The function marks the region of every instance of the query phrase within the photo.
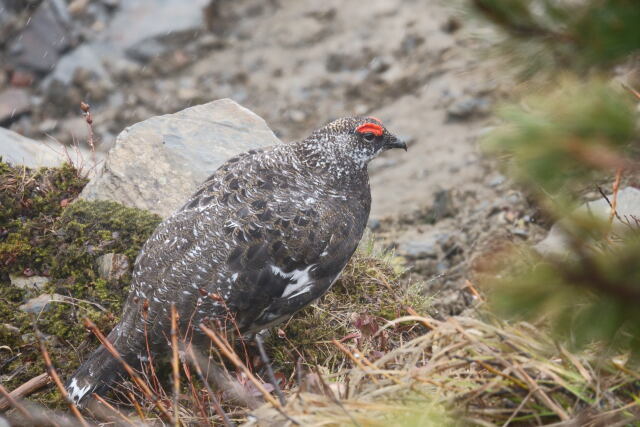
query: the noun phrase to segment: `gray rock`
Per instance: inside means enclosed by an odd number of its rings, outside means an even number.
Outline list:
[[[618,194],[617,205],[617,213],[619,218],[614,218],[612,225],[612,232],[622,235],[629,232],[629,223],[636,228],[635,218],[640,219],[640,190],[632,187],[627,187],[620,190]],[[571,226],[569,222],[562,220],[552,226],[546,238],[533,247],[543,256],[558,256],[565,257],[570,255],[570,250],[568,238],[565,229]],[[584,204],[574,211],[574,214],[584,214],[601,221],[607,221],[610,213],[610,207],[604,197]]]
[[[117,280],[126,275],[129,271],[129,261],[127,255],[112,253],[108,253],[97,258],[98,272],[100,277],[107,280]]]
[[[89,128],[85,118],[80,116],[72,117],[59,122],[60,133],[57,135],[61,142],[71,145],[72,144],[84,144],[88,141],[89,135]]]
[[[63,0],[44,0],[33,14],[22,32],[8,46],[10,63],[17,68],[25,68],[32,71],[43,73],[48,73],[57,63],[60,53],[69,47],[73,41],[70,31],[70,18]]]
[[[187,7],[183,0],[128,0],[120,5],[100,40],[107,45],[121,52],[127,52],[137,55],[144,53],[149,46],[160,47],[149,40],[166,41],[167,36],[179,34],[194,34],[204,28],[204,20],[202,10],[209,2],[209,0],[192,0]],[[172,45],[165,48],[171,49]],[[154,51],[153,55],[159,53]]]
[[[426,210],[422,216],[421,220],[429,224],[433,224],[445,218],[453,216],[456,214],[457,210],[454,204],[452,195],[449,190],[439,190],[434,193],[434,200],[433,205]]]
[[[398,252],[401,254],[414,259],[431,258],[437,258],[439,253],[438,248],[438,239],[436,235],[430,234],[425,234],[423,235],[418,235],[416,239],[403,242],[398,246]]]
[[[278,144],[279,141],[261,118],[232,100],[224,99],[189,108],[174,114],[154,117],[129,127],[119,135],[114,146],[109,152],[103,166],[83,190],[81,197],[88,200],[113,200],[131,206],[152,211],[166,217],[176,210],[212,172],[232,156],[248,150]]]
[[[68,149],[65,155],[65,148],[61,145],[51,141],[43,142],[30,139],[10,130],[0,127],[0,156],[5,161],[15,165],[23,165],[30,168],[49,167],[54,167],[59,166],[65,162],[70,161],[77,165],[91,165],[92,154],[87,148],[83,147]],[[94,169],[85,169],[84,172],[91,176],[95,173]],[[100,156],[96,156],[96,160],[100,161]]]
[[[52,72],[42,81],[42,88],[46,91],[54,83],[59,84],[64,87],[68,87],[72,84],[74,77],[78,71],[85,71],[91,81],[99,81],[101,85],[108,87],[113,87],[113,83],[110,78],[109,74],[103,66],[99,56],[90,45],[84,44],[64,55],[59,61]]]
[[[21,115],[30,111],[31,106],[28,92],[24,89],[18,88],[8,88],[0,93],[0,123],[5,123],[10,122],[17,118]]]
[[[491,110],[491,103],[488,97],[465,97],[453,103],[447,110],[448,118],[451,120],[461,120],[488,115]]]
[[[487,184],[491,187],[497,187],[501,185],[506,182],[506,178],[505,176],[501,174],[496,174],[498,175],[494,175],[487,180]]]
[[[43,289],[46,284],[50,282],[49,278],[42,276],[30,276],[30,277],[19,275],[10,275],[10,281],[12,286],[22,289],[32,291],[39,291]]]
[[[120,4],[120,0],[101,0],[102,3],[106,6],[112,9],[118,8]]]
[[[456,209],[454,205],[452,196],[450,190],[440,190],[435,193],[432,211],[436,221],[440,220],[447,217],[454,216],[456,213]]]
[[[24,312],[37,314],[45,310],[49,309],[48,305],[52,302],[65,301],[65,297],[61,295],[57,294],[43,294],[36,297],[29,299],[26,303],[19,306],[19,309]]]
[[[18,164],[33,168],[44,166],[56,166],[64,162],[64,156],[58,153],[45,143],[29,139],[7,129],[0,127],[0,155],[4,160],[13,164]]]
[[[169,48],[164,42],[158,39],[152,38],[143,40],[126,50],[127,57],[140,62],[147,62],[164,54]]]
[[[379,219],[375,218],[369,218],[367,225],[370,230],[375,231],[379,229],[381,225],[381,221]]]

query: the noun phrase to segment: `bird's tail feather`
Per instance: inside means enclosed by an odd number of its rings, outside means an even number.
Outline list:
[[[105,393],[115,381],[122,377],[125,371],[122,365],[102,344],[98,349],[93,352],[90,356],[69,379],[66,385],[66,389],[72,401],[79,407],[84,407],[87,401],[87,397],[94,393],[101,395]]]

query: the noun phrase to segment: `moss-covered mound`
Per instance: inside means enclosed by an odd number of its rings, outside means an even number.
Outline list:
[[[0,382],[9,390],[46,371],[34,334],[35,326],[44,334],[52,359],[62,378],[66,378],[98,343],[82,325],[81,319],[89,316],[106,334],[117,323],[130,281],[131,268],[140,249],[160,220],[158,216],[112,202],[75,200],[86,182],[73,167],[67,165],[57,169],[31,170],[13,167],[0,162],[0,261],[3,267],[0,276]],[[349,358],[331,342],[335,339],[374,360],[418,332],[415,325],[399,324],[382,333],[377,333],[388,321],[408,313],[407,306],[424,313],[426,301],[417,291],[400,284],[401,270],[389,255],[376,253],[370,245],[358,251],[333,289],[316,304],[302,311],[272,334],[267,343],[275,370],[287,375],[293,372],[299,357],[306,365],[318,365],[330,373],[350,363]],[[128,259],[129,269],[117,277],[105,278],[98,268],[100,256],[110,253],[122,255]],[[43,311],[25,312],[19,308],[33,297],[57,294],[57,300],[48,304]],[[53,386],[30,398],[51,407],[62,404]],[[18,288],[12,284],[17,278],[44,276],[49,281],[38,290],[32,287]]]
[[[111,202],[74,201],[86,182],[71,165],[58,168],[31,170],[0,162],[0,281],[0,382],[9,390],[46,370],[35,340],[34,325],[45,335],[54,362],[63,377],[75,369],[85,353],[95,346],[92,338],[83,327],[80,318],[87,316],[108,332],[117,321],[122,303],[127,294],[132,265],[139,250],[161,219],[157,215]],[[123,254],[129,259],[129,270],[119,277],[107,279],[100,277],[96,260],[106,253]],[[31,314],[18,308],[31,298],[47,294],[57,294],[66,298],[48,304],[44,311]],[[40,276],[50,279],[41,289],[21,288],[12,285],[12,278]],[[53,394],[40,396],[37,400],[50,404],[54,399]]]

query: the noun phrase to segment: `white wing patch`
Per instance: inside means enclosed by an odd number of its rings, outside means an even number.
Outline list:
[[[68,386],[69,396],[76,403],[80,401],[90,389],[92,385],[87,385],[83,387],[79,387],[76,378],[73,378]]]
[[[287,279],[289,279],[293,282],[287,285],[281,296],[283,298],[292,298],[301,294],[309,291],[314,283],[309,274],[309,272],[317,265],[313,264],[304,269],[297,270],[287,273],[275,265],[270,266],[273,273]]]

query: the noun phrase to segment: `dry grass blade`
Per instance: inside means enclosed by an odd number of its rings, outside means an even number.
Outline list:
[[[159,411],[162,417],[167,421],[172,421],[172,417],[161,401],[151,390],[145,381],[143,381],[130,365],[123,359],[119,353],[91,320],[87,318],[83,318],[84,324],[98,339],[101,343],[109,352],[123,367],[127,373],[148,399],[150,399],[154,405]]]
[[[204,385],[207,391],[209,398],[213,404],[214,409],[223,422],[226,427],[235,427],[235,425],[228,417],[214,393],[210,387],[209,383],[205,377],[193,351],[192,347],[188,346],[186,351],[189,358],[192,364],[196,370],[196,372],[200,380]]]
[[[125,422],[127,424],[132,426],[136,425],[133,422],[120,411],[115,408],[110,404],[103,398],[100,395],[93,393],[92,396],[94,398],[103,405]]]
[[[141,420],[145,420],[146,418],[145,414],[140,404],[137,400],[135,396],[132,392],[128,392],[126,396],[130,399],[129,400],[134,407],[138,415]]]
[[[50,357],[39,331],[37,329],[35,334],[38,341],[43,358],[49,375],[54,382],[60,393],[69,407],[71,411],[78,421],[83,427],[88,427],[88,424],[73,401],[69,396],[52,363]]]
[[[179,409],[180,379],[178,344],[178,336],[177,325],[178,315],[174,304],[172,302],[171,307],[171,326],[170,333],[172,352],[172,357],[171,361],[173,377],[173,389],[174,423],[176,427],[180,426]]]
[[[375,377],[363,363],[360,359],[365,357],[360,354],[355,355],[341,343],[334,339],[332,343],[344,353],[364,372],[368,375],[375,384],[379,384],[378,380]]]
[[[622,168],[618,168],[616,172],[615,179],[613,185],[613,191],[611,203],[611,211],[609,217],[609,224],[613,224],[613,220],[617,215],[617,203],[618,195],[622,174]]]
[[[428,329],[433,331],[434,327],[427,319],[420,315],[411,307],[406,307],[406,311],[412,316],[414,316]]]
[[[554,341],[541,329],[525,323],[510,325],[493,320],[460,316],[442,321],[428,320],[433,329],[402,343],[374,361],[354,360],[353,367],[328,374],[333,384],[349,384],[350,394],[334,401],[320,390],[289,397],[286,412],[305,425],[317,426],[359,423],[365,425],[387,425],[390,419],[396,424],[404,422],[410,425],[455,425],[462,415],[462,422],[477,425],[549,424],[554,422],[595,425],[599,422],[628,421],[638,414],[639,404],[633,398],[637,394],[632,375],[624,375],[614,367],[604,369],[597,353],[571,354],[558,348]],[[265,404],[253,413],[258,419],[267,420],[272,418],[286,421]],[[410,322],[423,323],[417,316],[407,316],[388,323],[403,324]],[[445,407],[467,408],[463,414],[449,414]],[[416,414],[416,408],[430,415],[428,420]]]
[[[299,424],[298,422],[286,414],[282,405],[265,389],[263,385],[243,363],[227,342],[219,337],[216,332],[208,328],[204,324],[200,324],[199,327],[214,343],[223,354],[236,368],[241,370],[259,391],[268,402],[290,421],[297,425]]]
[[[282,405],[265,389],[261,381],[260,382],[240,359],[230,346],[219,337],[216,332],[208,328],[204,324],[200,324],[199,326],[205,334],[209,337],[228,360],[232,362],[234,366],[242,371],[253,384],[262,394],[265,399],[275,407],[281,410],[283,409]]]
[[[541,402],[559,416],[561,420],[565,421],[570,419],[567,413],[552,400],[524,370],[518,363],[508,362],[498,355],[492,350],[485,345],[486,348],[491,355],[502,362],[505,365],[510,366],[527,385],[534,394]],[[454,318],[449,319],[449,320],[459,332],[467,337],[471,342],[479,342],[478,340],[467,333]]]

